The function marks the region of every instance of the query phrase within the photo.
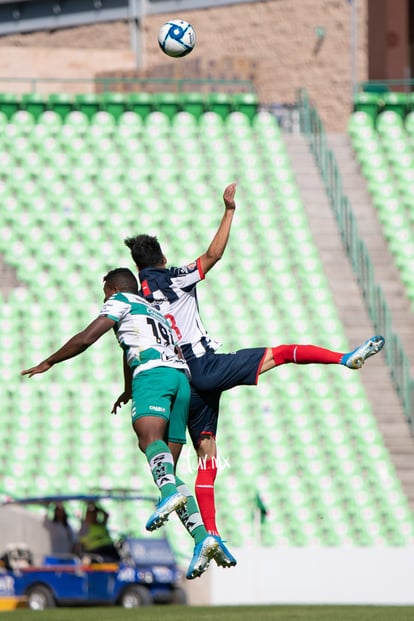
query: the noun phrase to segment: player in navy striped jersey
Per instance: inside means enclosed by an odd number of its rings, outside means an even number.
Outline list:
[[[327,364],[341,364],[353,369],[359,369],[367,358],[381,350],[384,344],[383,336],[374,336],[351,353],[341,353],[311,345],[294,344],[244,349],[228,354],[215,353],[219,345],[210,338],[200,318],[197,300],[196,286],[222,257],[227,244],[236,206],[235,200],[236,184],[229,184],[223,194],[225,209],[220,225],[206,252],[198,257],[194,262],[180,267],[167,267],[167,261],[156,237],[145,235],[127,238],[125,242],[138,269],[142,292],[146,299],[157,306],[170,321],[176,332],[182,350],[192,374],[191,384],[192,388],[188,429],[199,458],[199,465],[195,487],[200,510],[208,531],[216,537],[226,558],[225,566],[235,565],[236,561],[224,545],[217,529],[215,518],[214,485],[217,471],[216,433],[221,393],[238,385],[257,385],[259,375],[280,365],[289,363],[302,364],[314,363]]]
[[[132,425],[137,436],[140,450],[145,453],[156,485],[162,498],[145,526],[149,532],[160,527],[168,518],[171,512],[176,511],[195,542],[194,554],[187,572],[187,578],[192,579],[202,574],[207,568],[211,559],[219,550],[218,541],[207,532],[195,500],[185,483],[176,476],[174,469],[185,441],[190,397],[189,368],[176,346],[176,337],[164,316],[138,294],[138,283],[133,273],[127,268],[119,268],[109,272],[104,278],[104,304],[98,317],[83,330],[74,336],[56,352],[34,367],[22,371],[22,375],[33,375],[46,372],[54,365],[80,354],[112,328],[123,351],[125,384],[132,399]],[[168,444],[163,440],[168,437]]]

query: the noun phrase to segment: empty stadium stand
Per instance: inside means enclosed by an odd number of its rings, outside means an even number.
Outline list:
[[[128,407],[112,418],[108,412],[122,388],[121,352],[109,336],[79,358],[55,367],[49,374],[31,379],[19,378],[19,370],[37,362],[98,313],[102,296],[102,275],[110,268],[131,263],[122,238],[140,231],[158,235],[172,264],[193,260],[205,247],[221,218],[223,188],[236,179],[238,209],[231,240],[224,260],[200,288],[201,311],[211,334],[225,343],[223,350],[288,342],[311,342],[346,352],[373,332],[367,317],[343,316],[338,309],[338,291],[331,287],[333,264],[340,260],[344,282],[353,282],[337,239],[326,234],[333,226],[326,216],[325,240],[331,241],[321,255],[292,157],[295,145],[283,136],[273,114],[259,110],[256,99],[249,94],[230,97],[146,98],[99,96],[0,99],[0,195],[2,199],[0,249],[3,263],[15,278],[1,283],[5,331],[1,336],[1,370],[4,383],[4,405],[0,414],[2,488],[17,496],[66,490],[71,493],[95,487],[133,487],[153,495],[153,485],[129,424]],[[413,542],[414,522],[407,497],[373,409],[375,389],[364,382],[368,367],[358,374],[342,367],[285,366],[262,377],[258,388],[238,388],[223,396],[218,440],[222,467],[217,483],[219,523],[230,544],[242,545],[256,537],[255,498],[258,491],[269,511],[260,533],[265,546],[405,545]],[[190,482],[197,461],[190,446],[179,471]],[[130,514],[130,528],[141,530],[150,508],[143,506]],[[176,528],[175,543],[181,551],[190,549],[189,536]],[[371,361],[382,382],[387,382],[381,365]],[[376,141],[379,130],[367,120]],[[111,526],[119,526],[114,506]]]

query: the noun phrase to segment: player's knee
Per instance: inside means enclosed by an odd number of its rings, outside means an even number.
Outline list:
[[[208,432],[204,432],[199,436],[199,440],[197,448],[197,453],[199,457],[204,458],[213,458],[216,454],[216,442],[215,437],[212,433]]]
[[[149,444],[149,443],[144,440],[140,438],[138,438],[138,446],[141,452],[145,453],[146,450]]]
[[[291,344],[284,344],[271,348],[272,355],[275,366],[284,365],[282,364],[290,363],[294,362],[294,351],[296,346]]]

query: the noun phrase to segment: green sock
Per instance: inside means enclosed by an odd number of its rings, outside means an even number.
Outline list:
[[[196,500],[185,483],[176,476],[177,487],[178,491],[187,497],[187,503],[181,508],[176,511],[177,514],[183,524],[194,540],[196,545],[203,540],[208,534],[202,519]]]
[[[145,452],[151,471],[155,483],[160,490],[161,500],[173,494],[177,491],[176,478],[175,480],[173,457],[166,443],[160,440],[157,440],[149,445]]]

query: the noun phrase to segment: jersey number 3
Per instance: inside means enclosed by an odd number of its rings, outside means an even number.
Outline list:
[[[168,315],[165,315],[166,319],[169,320],[172,329],[173,329],[177,336],[178,340],[181,340],[182,336],[182,335],[176,323],[174,316],[170,314],[166,314]]]

